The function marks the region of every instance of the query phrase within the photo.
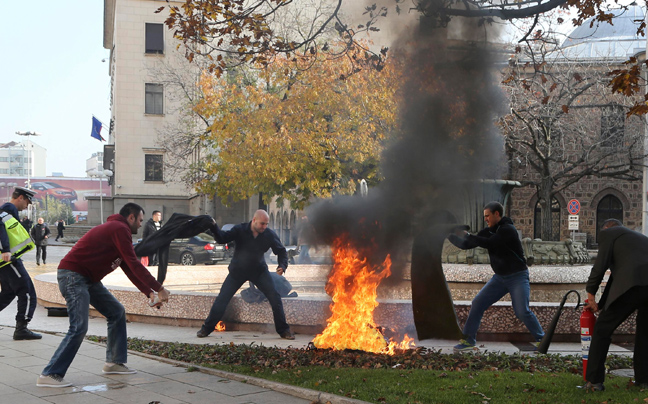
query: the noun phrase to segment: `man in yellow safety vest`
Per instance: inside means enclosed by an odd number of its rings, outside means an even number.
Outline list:
[[[18,309],[16,317],[16,328],[13,336],[13,340],[29,340],[43,338],[40,334],[34,333],[26,327],[32,318],[37,304],[37,298],[33,283],[20,258],[24,253],[33,249],[34,244],[26,230],[18,220],[18,211],[26,209],[32,202],[35,192],[29,189],[21,187],[16,187],[11,197],[10,201],[0,206],[0,241],[2,254],[0,264],[0,284],[2,289],[0,293],[0,311],[7,307],[17,296],[18,300]]]

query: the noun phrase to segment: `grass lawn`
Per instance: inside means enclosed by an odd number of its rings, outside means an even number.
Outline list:
[[[410,403],[433,404],[437,403],[452,404],[512,403],[582,403],[648,403],[648,390],[643,391],[633,386],[628,386],[629,378],[609,376],[606,381],[606,392],[587,392],[575,388],[583,383],[582,376],[566,372],[552,373],[540,372],[536,373],[503,371],[482,371],[476,372],[454,371],[449,372],[417,369],[404,370],[394,369],[366,369],[348,368],[338,369],[314,367],[280,371],[267,370],[256,372],[247,367],[225,366],[217,366],[221,369],[345,396],[373,403],[405,404]]]
[[[198,345],[129,339],[129,349],[197,365],[215,368],[349,397],[372,403],[404,404],[409,403],[433,404],[544,403],[613,404],[648,403],[648,391],[630,385],[630,379],[607,375],[604,392],[583,391],[575,387],[583,383],[581,358],[577,356],[543,355],[510,355],[494,352],[483,352],[479,354],[442,354],[438,351],[421,348],[399,352],[393,356],[348,350],[342,351],[325,350],[287,349],[254,345]],[[627,357],[609,356],[607,363],[608,369],[632,368],[632,359]],[[91,337],[94,341],[105,342],[105,338]]]

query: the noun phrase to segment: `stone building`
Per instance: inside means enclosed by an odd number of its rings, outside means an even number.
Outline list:
[[[574,199],[580,202],[579,228],[575,235],[578,240],[587,241],[588,246],[595,246],[599,229],[604,219],[613,218],[621,219],[628,228],[642,231],[643,185],[641,181],[629,181],[603,177],[587,176],[556,194],[552,201],[552,240],[562,240],[570,237],[568,203]],[[604,66],[619,65],[630,57],[645,58],[646,44],[645,38],[637,36],[637,23],[645,18],[645,10],[638,6],[634,6],[614,19],[614,25],[604,24],[590,26],[589,20],[573,31],[561,46],[562,63],[587,63],[593,70]],[[645,125],[641,117],[626,118],[624,108],[610,108],[608,101],[602,98],[597,112],[593,113],[588,117],[591,130],[580,134],[590,137],[591,142],[600,141],[606,132],[615,131],[614,136],[619,142],[611,147],[626,147],[622,139],[642,139],[645,134]],[[539,197],[534,186],[524,186],[513,190],[507,212],[514,220],[523,237],[540,238],[541,221]],[[510,179],[524,183],[529,171],[524,169],[523,164],[511,163]],[[572,145],[565,145],[567,149]]]

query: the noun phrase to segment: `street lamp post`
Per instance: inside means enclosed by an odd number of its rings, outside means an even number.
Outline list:
[[[103,205],[103,197],[102,184],[103,178],[111,177],[114,173],[110,170],[90,170],[88,173],[90,176],[99,178],[100,194],[100,213],[101,223],[104,224]]]
[[[27,177],[26,188],[31,190],[31,182],[30,184],[31,177],[31,173],[33,166],[33,159],[31,153],[34,144],[30,141],[31,144],[29,146],[27,156],[28,161],[27,168]],[[42,134],[32,131],[23,132],[18,130],[15,134],[29,138],[29,136],[39,136]],[[31,204],[28,210],[28,216],[31,220]]]

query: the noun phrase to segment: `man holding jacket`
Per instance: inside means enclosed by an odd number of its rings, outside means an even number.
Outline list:
[[[602,307],[594,328],[589,353],[586,375],[587,382],[582,388],[598,391],[604,390],[605,362],[611,341],[611,337],[616,328],[637,310],[634,356],[635,385],[648,389],[648,253],[648,237],[625,227],[617,219],[609,219],[604,222],[602,230],[599,234],[599,248],[597,257],[586,286],[588,300],[587,307],[596,312]],[[608,268],[611,274],[600,302],[596,303],[595,296]]]
[[[169,292],[161,286],[141,263],[135,254],[132,242],[132,234],[136,234],[143,221],[144,210],[136,203],[126,203],[119,212],[108,217],[106,223],[93,228],[84,235],[60,262],[57,275],[59,289],[66,301],[69,319],[69,329],[50,361],[37,380],[37,387],[65,388],[72,384],[63,379],[76,355],[88,330],[89,306],[91,305],[107,319],[106,362],[102,370],[104,374],[131,374],[136,372],[126,366],[127,356],[127,340],[126,315],[124,307],[101,282],[104,277],[120,267],[135,286],[150,300],[149,304],[159,307],[169,299]]]
[[[529,330],[537,343],[544,337],[544,332],[535,315],[530,309],[529,305],[530,297],[530,288],[529,273],[518,233],[511,219],[503,216],[503,206],[498,202],[489,202],[484,209],[484,218],[488,227],[482,230],[476,235],[471,235],[462,230],[463,237],[453,234],[449,235],[449,241],[460,249],[468,249],[479,247],[488,249],[491,266],[495,274],[486,284],[472,301],[471,308],[463,330],[464,338],[453,348],[456,352],[476,349],[476,337],[479,326],[485,311],[508,293],[511,297],[512,304],[516,317],[522,321]]]
[[[276,269],[277,274],[283,275],[288,265],[288,258],[286,250],[275,232],[267,228],[269,223],[269,216],[265,210],[257,210],[251,222],[238,224],[228,231],[221,231],[215,223],[212,230],[218,243],[223,244],[233,241],[237,244],[234,255],[228,268],[229,273],[224,281],[207,318],[201,328],[197,333],[197,337],[202,338],[206,337],[213,332],[216,325],[221,319],[230,300],[241,286],[247,281],[252,281],[256,286],[266,297],[270,303],[273,312],[275,328],[281,338],[292,340],[295,338],[286,321],[281,297],[277,291],[265,261],[264,253],[270,249],[277,255],[278,265]]]

